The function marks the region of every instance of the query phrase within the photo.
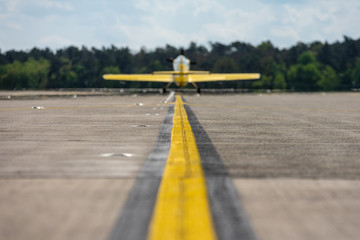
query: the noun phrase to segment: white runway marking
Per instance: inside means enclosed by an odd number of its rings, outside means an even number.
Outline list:
[[[134,154],[130,153],[103,153],[105,154],[100,154],[100,156],[105,157],[114,157],[118,156],[125,157],[131,157],[135,156]]]

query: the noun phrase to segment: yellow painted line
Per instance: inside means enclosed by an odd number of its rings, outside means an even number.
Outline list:
[[[207,196],[205,180],[198,151],[193,133],[187,117],[183,102],[180,96],[176,96],[175,110],[173,120],[173,127],[171,137],[171,146],[168,157],[153,214],[149,229],[148,239],[152,240],[173,239],[171,240],[182,239],[200,239],[204,240],[209,239],[216,239]]]

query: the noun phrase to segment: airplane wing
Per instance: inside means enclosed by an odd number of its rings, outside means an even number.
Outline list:
[[[106,80],[115,80],[134,81],[141,81],[160,82],[173,82],[173,76],[170,74],[163,74],[159,75],[153,74],[106,74],[102,77]]]
[[[254,80],[259,79],[261,75],[257,73],[246,73],[242,74],[234,73],[235,74],[229,73],[223,73],[225,74],[217,73],[212,73],[208,74],[188,74],[189,82],[203,82],[220,81],[224,81],[243,80]]]

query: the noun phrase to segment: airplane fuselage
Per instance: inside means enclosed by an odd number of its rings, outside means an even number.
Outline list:
[[[188,73],[190,69],[190,60],[185,57],[186,56],[180,55],[173,60],[173,68],[176,73],[176,74],[173,75],[175,84],[180,87],[184,87],[189,81],[187,72]]]

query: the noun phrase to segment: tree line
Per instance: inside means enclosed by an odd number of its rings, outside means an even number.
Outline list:
[[[300,42],[290,48],[282,49],[277,48],[269,41],[264,42],[257,46],[237,41],[227,44],[209,42],[209,48],[192,42],[185,49],[185,55],[197,64],[192,66],[192,70],[208,70],[215,73],[257,72],[262,74],[261,80],[255,81],[214,82],[199,84],[201,88],[236,88],[259,89],[275,89],[293,91],[347,91],[360,88],[360,39],[355,40],[345,36],[343,41],[330,44],[317,41],[307,44]],[[154,71],[172,70],[172,64],[166,61],[167,58],[176,56],[180,53],[180,49],[169,45],[151,50],[144,48],[135,53],[126,47],[119,48],[112,45],[101,49],[84,47],[79,48],[71,46],[53,51],[48,48],[44,49],[34,48],[28,51],[20,51],[12,50],[2,53],[0,49],[0,89],[45,89],[68,88],[161,88],[165,85],[160,83],[141,82],[103,81],[102,75],[108,73],[150,73]]]

